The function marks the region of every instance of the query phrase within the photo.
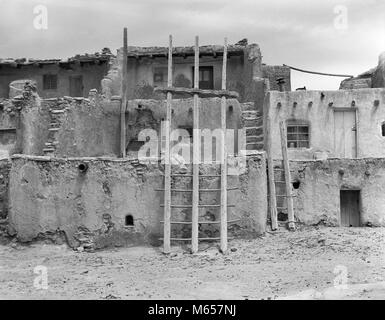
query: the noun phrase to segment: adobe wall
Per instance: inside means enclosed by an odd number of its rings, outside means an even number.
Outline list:
[[[9,194],[8,192],[9,188],[9,176],[11,168],[11,163],[9,159],[0,159],[0,220],[2,219],[6,219],[8,215],[8,210],[9,200],[8,202]]]
[[[159,244],[158,238],[162,236],[163,209],[160,207],[163,201],[163,193],[157,190],[163,186],[162,165],[139,163],[136,159],[88,158],[66,158],[33,157],[24,155],[13,155],[12,160],[12,167],[10,175],[10,229],[20,241],[31,241],[38,238],[63,234],[72,248],[85,244],[95,248],[129,245],[141,243]],[[238,186],[239,190],[229,191],[228,204],[234,204],[236,208],[229,208],[229,220],[235,220],[229,228],[231,236],[240,237],[251,237],[265,232],[267,207],[266,168],[264,152],[256,155],[248,157],[246,171],[238,175],[229,176],[228,186]],[[201,211],[201,220],[219,220],[219,213],[210,207]],[[192,215],[186,208],[173,212],[172,219],[177,219],[188,222]],[[218,227],[202,225],[200,236],[218,236]],[[215,191],[202,196],[201,203],[214,204],[221,198]],[[218,188],[218,180],[209,177],[202,182],[202,188]],[[177,193],[173,201],[178,204],[191,202],[191,194],[184,195]],[[173,236],[188,236],[189,230],[183,227],[173,229]],[[219,168],[211,166],[201,166],[201,173],[217,173]],[[187,188],[187,179],[176,178],[175,185],[182,188]],[[133,215],[134,226],[125,226],[125,215]],[[80,163],[88,163],[88,170],[82,174],[78,168]]]
[[[11,154],[21,151],[21,146],[17,143],[18,141],[17,135],[20,134],[20,116],[20,111],[17,104],[13,101],[8,99],[4,100],[0,99],[0,158],[7,157]]]
[[[118,156],[120,148],[120,100],[108,100],[96,94],[87,98],[74,98],[70,97],[46,99],[30,101],[21,109],[21,141],[22,147],[19,152],[31,155],[44,155],[44,148],[55,148],[51,155],[59,157],[88,156]],[[136,150],[130,146],[138,141],[138,134],[144,129],[154,129],[160,139],[162,121],[166,116],[166,102],[162,100],[149,100],[129,100],[126,115],[126,141],[128,145],[128,151]],[[200,128],[215,129],[220,128],[220,118],[221,100],[217,98],[206,98],[200,100]],[[193,99],[173,99],[172,129],[183,127],[193,128]],[[235,99],[227,99],[227,128],[232,129],[237,129],[241,127],[240,121],[241,109],[239,102]]]
[[[255,44],[245,46],[245,50],[242,55],[232,56],[228,56],[227,69],[227,89],[235,91],[239,93],[241,102],[248,101],[259,101],[264,94],[263,81],[259,81],[262,77],[261,61],[262,57],[259,46]],[[155,86],[153,76],[154,68],[159,67],[167,68],[167,57],[161,57],[151,58],[145,57],[131,58],[128,59],[128,82],[127,99],[152,99],[163,100],[164,96],[153,91]],[[194,56],[181,57],[175,56],[173,59],[173,85],[177,87],[192,87],[193,82],[192,75],[192,71],[194,64]],[[103,80],[102,91],[112,95],[119,95],[121,91],[122,63],[122,51],[120,48],[117,53],[117,59],[111,59],[111,66],[105,79]],[[214,89],[221,89],[222,65],[222,55],[216,57],[210,56],[202,56],[200,59],[200,66],[213,66],[214,80]],[[177,96],[174,98],[186,98],[183,96]],[[166,81],[163,85],[167,85]]]
[[[299,189],[292,188],[293,196],[295,217],[298,222],[309,225],[324,224],[331,226],[340,226],[341,219],[340,206],[340,190],[360,190],[360,204],[361,226],[385,226],[385,202],[384,198],[385,186],[385,158],[371,158],[369,159],[341,159],[317,160],[301,161],[303,160],[290,161],[290,167],[292,174],[292,181],[299,181]],[[275,166],[282,166],[281,162],[276,161]]]
[[[330,158],[336,157],[334,143],[334,110],[340,108],[353,108],[352,106],[357,109],[358,128],[358,158],[375,157],[385,157],[385,137],[382,136],[381,127],[382,122],[385,121],[385,89],[361,89],[359,90],[317,91],[304,91],[286,92],[270,91],[267,95],[264,104],[264,129],[266,133],[266,117],[269,116],[271,124],[270,128],[272,139],[272,156],[277,159],[281,159],[281,149],[279,125],[280,121],[286,121],[290,119],[303,120],[310,122],[310,148],[294,149],[289,148],[289,159],[314,159],[319,152],[324,153]]]
[[[282,86],[283,91],[291,91],[291,71],[289,67],[284,66],[280,66],[262,65],[262,69],[263,77],[269,80],[270,88],[270,90],[274,91],[278,91],[280,90],[279,86],[277,82],[277,79],[282,78],[284,79],[284,83]]]

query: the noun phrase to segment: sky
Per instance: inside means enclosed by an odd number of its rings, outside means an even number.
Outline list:
[[[0,0],[0,58],[65,58],[80,53],[94,53],[108,46],[115,54],[117,48],[122,46],[122,35],[124,26],[128,28],[128,44],[136,46],[168,46],[168,34],[173,34],[174,46],[193,45],[195,35],[199,35],[201,45],[210,44],[222,44],[225,36],[231,44],[247,37],[249,43],[258,43],[261,49],[264,63],[272,65],[286,64],[298,68],[320,72],[357,75],[377,65],[379,54],[385,50],[385,0],[75,0]],[[292,89],[305,86],[309,89],[336,90],[343,78],[318,76],[292,71]],[[43,5],[47,10],[47,28],[41,28],[41,11],[35,11],[37,6]]]

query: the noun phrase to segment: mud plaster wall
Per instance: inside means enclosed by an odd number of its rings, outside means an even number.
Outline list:
[[[152,100],[139,100],[132,100],[128,102],[127,127],[127,143],[137,141],[138,133],[145,128],[150,128],[156,130],[159,140],[161,133],[161,123],[166,117],[166,101]],[[200,100],[200,120],[199,127],[202,129],[217,129],[221,127],[221,98],[206,98]],[[171,129],[188,127],[193,128],[193,98],[188,99],[177,99],[173,100],[172,111],[172,118]],[[227,129],[237,129],[241,127],[240,121],[241,109],[239,102],[235,99],[227,99]],[[129,144],[128,151],[131,152]],[[234,140],[237,141],[237,135]]]
[[[56,139],[58,142],[55,153],[56,156],[107,156],[119,155],[120,131],[119,123],[120,115],[120,102],[104,100],[99,97],[89,100],[85,99],[81,100],[67,100],[65,107],[65,112],[61,116],[59,121],[60,125],[59,130],[56,135]]]
[[[7,218],[8,214],[8,199],[9,193],[8,195],[9,185],[9,177],[11,166],[11,162],[7,159],[0,159],[0,219],[4,219]]]
[[[108,68],[108,64],[107,62],[100,65],[86,63],[82,66],[76,63],[70,65],[71,69],[65,69],[56,64],[42,66],[42,67],[30,65],[17,68],[9,66],[1,66],[0,73],[0,97],[8,98],[9,90],[9,85],[12,81],[24,79],[35,80],[37,85],[39,96],[45,98],[50,98],[70,95],[70,76],[83,76],[83,96],[88,96],[89,90],[94,89],[101,90],[101,81],[107,72]],[[58,77],[57,89],[43,90],[43,74],[56,74]]]
[[[262,67],[263,77],[268,79],[270,84],[270,90],[279,91],[279,85],[278,85],[276,80],[279,78],[284,78],[283,91],[291,91],[291,77],[290,68],[288,67],[282,66],[278,66],[262,65]]]
[[[296,149],[289,149],[289,159],[313,159],[316,152],[323,152],[330,158],[335,157],[334,140],[334,108],[351,108],[353,103],[357,109],[358,125],[358,158],[373,157],[385,157],[385,137],[382,136],[381,127],[382,122],[385,121],[385,89],[361,89],[359,90],[319,91],[306,91],[284,92],[271,91],[267,94],[264,105],[264,124],[266,127],[266,118],[269,113],[271,124],[270,128],[272,139],[272,154],[273,158],[281,158],[281,145],[280,140],[279,122],[291,119],[304,120],[310,122],[310,148]]]
[[[292,189],[294,196],[294,209],[296,220],[305,224],[316,224],[320,223],[333,226],[340,226],[340,189],[361,190],[360,207],[361,225],[385,226],[385,202],[384,198],[385,174],[385,159],[372,158],[370,159],[334,159],[314,161],[290,161],[290,166],[293,181],[300,181],[299,189]],[[281,166],[281,162],[276,162],[275,165]]]
[[[230,56],[228,57],[227,70],[227,89],[237,91],[240,95],[239,101],[259,101],[262,106],[261,98],[264,96],[264,90],[262,78],[262,66],[261,62],[262,58],[258,44],[252,44],[245,47],[243,54]],[[128,84],[127,99],[164,99],[163,95],[153,92],[155,85],[166,86],[167,82],[167,76],[165,74],[164,83],[155,84],[153,76],[155,68],[164,68],[165,72],[167,71],[167,57],[158,57],[154,58],[141,57],[139,58],[128,58]],[[192,69],[194,65],[194,58],[190,56],[185,57],[176,57],[173,58],[173,85],[179,87],[192,87],[193,75]],[[119,95],[121,91],[122,63],[122,49],[117,50],[117,58],[110,61],[111,65],[107,76],[103,81],[103,92],[108,92],[112,95]],[[200,66],[213,66],[214,78],[214,89],[221,89],[222,63],[222,57],[219,55],[216,57],[201,56],[200,61]],[[185,98],[183,95],[178,98]]]
[[[43,150],[46,146],[44,144],[50,140],[49,129],[53,127],[59,129],[54,133],[55,149],[55,155],[60,156],[87,156],[116,155],[119,151],[119,136],[120,102],[116,100],[114,101],[105,100],[99,95],[95,95],[88,98],[74,98],[70,97],[45,99],[30,103],[23,108],[21,112],[21,125],[23,133],[22,142],[23,146],[22,153],[30,155],[44,155]],[[53,115],[52,111],[56,112],[58,109],[61,113]]]
[[[163,193],[154,190],[163,186],[162,165],[139,164],[137,160],[116,160],[104,158],[63,159],[58,158],[19,156],[12,157],[12,168],[10,176],[10,228],[21,241],[29,241],[46,234],[64,232],[70,245],[77,247],[84,237],[90,238],[96,248],[113,245],[128,245],[140,242],[156,243],[162,235],[161,221],[163,217],[163,210],[160,206],[163,200]],[[265,232],[267,206],[266,201],[266,169],[264,153],[248,158],[247,170],[241,175],[230,176],[228,185],[239,186],[239,190],[229,192],[229,203],[235,204],[235,208],[229,208],[229,220],[241,219],[228,228],[232,235],[247,237]],[[201,212],[201,219],[219,219],[218,213],[212,209]],[[213,192],[201,198],[202,202],[211,204],[220,197]],[[134,217],[134,227],[125,227],[125,217],[128,213]],[[78,166],[81,162],[87,162],[89,167],[85,174],[79,173]],[[215,229],[200,229],[203,235],[216,235]],[[175,213],[174,219],[189,219],[189,213],[179,214]],[[214,172],[219,168],[204,166],[201,172]],[[184,229],[175,229],[176,234],[182,237],[188,231]],[[177,195],[172,201],[189,201],[182,195]],[[203,186],[213,186],[218,182],[208,181]],[[175,181],[176,186],[187,182]]]

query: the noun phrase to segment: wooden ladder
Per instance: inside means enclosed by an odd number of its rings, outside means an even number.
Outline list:
[[[226,134],[226,116],[227,102],[226,97],[232,95],[226,89],[227,42],[225,38],[223,57],[222,80],[222,88],[221,92],[213,90],[209,93],[213,96],[221,97],[221,127],[222,131],[221,148],[221,159],[220,174],[208,175],[199,175],[200,151],[199,106],[200,101],[199,78],[199,38],[195,37],[194,76],[194,92],[189,88],[172,88],[172,37],[171,34],[169,39],[168,62],[168,84],[166,89],[162,88],[163,92],[167,92],[167,104],[165,134],[165,167],[164,188],[158,191],[164,191],[164,205],[164,218],[161,222],[164,224],[163,245],[165,254],[171,252],[171,241],[191,241],[191,249],[192,253],[197,253],[199,241],[215,241],[220,240],[220,249],[224,254],[227,250],[227,243],[228,239],[227,230],[228,223],[234,222],[238,220],[228,221],[227,207],[235,207],[227,204],[227,191],[238,189],[236,188],[227,188],[227,153],[225,140]],[[193,94],[193,157],[192,174],[180,174],[171,172],[170,138],[172,97],[173,92],[181,93],[182,92]],[[220,237],[199,237],[199,225],[204,224],[220,224]],[[179,238],[171,237],[171,226],[175,224],[183,224],[191,225],[191,238]],[[220,209],[220,220],[212,221],[199,221],[199,208],[213,208]],[[171,210],[174,208],[187,208],[192,210],[191,221],[171,221]],[[220,204],[202,204],[199,202],[200,194],[206,192],[220,192]],[[184,192],[192,193],[192,204],[175,204],[171,201],[173,193]],[[220,178],[220,188],[214,189],[206,189],[200,188],[200,179],[205,178]],[[191,180],[191,189],[172,189],[172,179],[176,177],[182,178],[187,178]],[[206,95],[208,90],[204,90]]]
[[[267,143],[266,147],[267,157],[269,189],[269,202],[271,225],[273,231],[278,229],[278,212],[287,212],[288,218],[288,230],[295,230],[295,224],[293,200],[292,187],[292,182],[287,149],[287,141],[286,128],[283,121],[279,122],[281,141],[282,159],[283,167],[275,167],[272,156],[271,120],[268,116],[266,122]],[[277,172],[279,177],[276,180]],[[283,184],[285,188],[281,188]],[[278,190],[278,195],[275,191]]]

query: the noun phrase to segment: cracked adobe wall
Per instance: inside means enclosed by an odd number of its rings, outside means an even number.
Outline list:
[[[302,223],[310,225],[321,223],[332,226],[339,226],[341,222],[340,203],[340,190],[360,190],[360,205],[361,225],[381,226],[385,226],[385,203],[384,199],[385,189],[385,159],[381,158],[371,158],[369,159],[335,159],[312,161],[290,161],[290,168],[292,172],[292,180],[300,182],[298,189],[292,189],[294,196],[294,209],[296,220]],[[276,161],[275,165],[282,166],[281,162]]]
[[[33,157],[22,155],[12,157],[12,168],[10,176],[10,230],[22,241],[30,241],[48,234],[65,233],[68,243],[74,248],[86,242],[96,248],[119,245],[129,245],[147,242],[156,244],[162,233],[161,221],[163,217],[163,210],[160,206],[163,200],[163,193],[154,190],[163,187],[162,167],[157,164],[140,164],[137,159],[122,160],[107,158],[73,158],[66,159],[43,157]],[[267,207],[266,168],[264,153],[249,157],[246,172],[229,178],[228,186],[240,186],[239,190],[229,192],[229,203],[235,204],[235,208],[230,208],[229,220],[237,220],[229,229],[233,235],[247,237],[265,232]],[[219,219],[219,212],[202,209],[202,219]],[[200,199],[212,205],[220,196],[213,192]],[[133,215],[134,227],[125,227],[125,215]],[[85,161],[88,165],[88,172],[81,174],[78,169],[78,165]],[[202,235],[216,235],[215,230],[202,228]],[[208,166],[201,166],[204,172],[213,172],[219,169]],[[189,201],[182,194],[172,199],[177,203],[184,200]],[[214,187],[219,182],[207,180],[205,186]],[[175,229],[176,235],[183,236],[187,231],[183,229]],[[174,217],[189,220],[188,212]],[[187,183],[176,180],[177,185]]]

